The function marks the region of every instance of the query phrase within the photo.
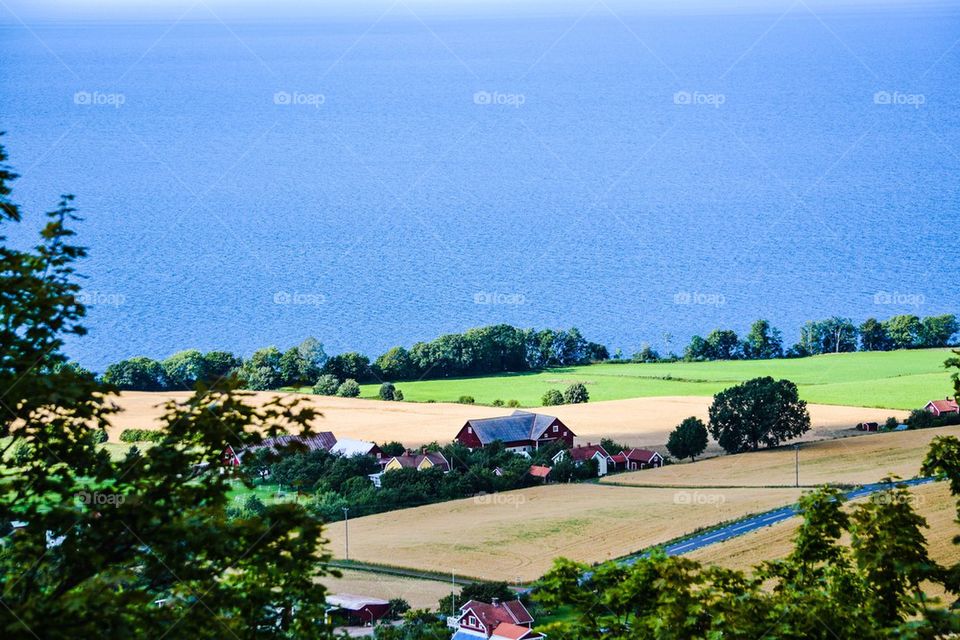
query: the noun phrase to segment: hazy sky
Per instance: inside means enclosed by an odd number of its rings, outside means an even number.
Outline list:
[[[802,2],[818,10],[849,6],[932,5],[954,4],[945,0],[735,0],[545,0],[210,0],[0,0],[0,23],[45,20],[97,20],[212,19],[214,14],[221,19],[250,20],[296,18],[301,19],[320,18],[343,14],[380,14],[387,11],[401,12],[407,7],[419,13],[435,15],[473,15],[485,13],[510,14],[580,14],[594,5],[606,4],[618,11],[683,12],[711,13],[735,11],[782,12]]]

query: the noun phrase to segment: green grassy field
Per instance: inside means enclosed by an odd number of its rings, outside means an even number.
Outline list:
[[[548,388],[563,388],[573,382],[584,382],[593,401],[644,397],[684,395],[709,396],[732,385],[754,377],[767,375],[791,380],[798,384],[802,399],[815,403],[901,409],[921,408],[928,400],[943,397],[952,391],[950,376],[943,364],[950,352],[947,348],[903,351],[832,354],[807,358],[760,361],[730,361],[697,363],[603,364],[553,369],[542,372],[397,383],[407,401],[456,402],[460,396],[471,395],[480,404],[490,404],[495,400],[518,400],[523,407],[539,406],[541,397]],[[361,386],[363,397],[376,397],[379,384]]]

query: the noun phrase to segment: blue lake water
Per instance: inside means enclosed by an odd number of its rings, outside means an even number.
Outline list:
[[[644,342],[679,351],[690,335],[724,325],[742,332],[754,318],[768,317],[793,341],[803,321],[838,314],[854,317],[960,312],[957,242],[960,218],[960,6],[939,3],[830,8],[826,3],[772,3],[762,12],[641,11],[587,4],[560,14],[414,14],[402,3],[389,12],[293,19],[219,21],[199,8],[181,21],[59,23],[0,14],[0,128],[20,178],[14,196],[33,213],[49,209],[60,192],[73,192],[84,217],[79,238],[92,252],[83,266],[90,304],[89,337],[69,343],[69,352],[91,368],[138,353],[161,358],[182,347],[225,348],[246,354],[268,343],[284,347],[313,334],[332,352],[356,349],[375,355],[388,347],[488,323],[579,328],[589,337],[630,353]]]

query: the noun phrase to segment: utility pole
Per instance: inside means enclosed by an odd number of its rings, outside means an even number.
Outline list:
[[[799,488],[799,453],[800,445],[795,443],[794,447],[795,451],[795,487]]]
[[[348,523],[349,525],[348,517],[349,507],[342,507],[344,515],[345,529],[345,560],[349,562],[349,530]]]

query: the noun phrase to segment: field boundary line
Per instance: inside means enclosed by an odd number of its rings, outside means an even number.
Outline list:
[[[441,582],[448,584],[454,583],[459,586],[463,586],[486,581],[475,576],[443,574],[441,573],[382,564],[349,560],[332,560],[326,564],[331,568],[345,570],[353,570],[393,576]]]

